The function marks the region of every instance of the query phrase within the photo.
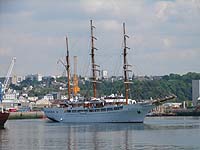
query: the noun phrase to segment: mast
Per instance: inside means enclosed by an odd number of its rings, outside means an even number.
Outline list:
[[[126,38],[130,38],[128,37],[130,36],[126,35],[125,30],[125,23],[123,23],[123,35],[124,41],[123,39],[124,45],[123,53],[124,61],[124,67],[123,65],[124,73],[124,77],[125,91],[126,104],[128,104],[129,87],[129,83],[130,83],[128,79],[128,72],[132,70],[128,70],[128,67],[132,65],[128,65],[127,60],[127,49],[129,49],[131,48],[128,48],[126,42]]]
[[[67,63],[66,68],[67,72],[67,76],[68,84],[67,82],[68,88],[68,100],[70,100],[70,69],[69,60],[69,56],[68,43],[68,39],[66,36],[66,44],[67,50],[66,61]]]
[[[96,50],[98,49],[94,47],[94,40],[98,40],[93,36],[93,29],[96,27],[92,25],[92,20],[90,20],[91,30],[91,56],[92,70],[92,75],[93,89],[93,97],[96,98],[96,92],[97,94],[96,90],[97,92],[96,87],[97,80],[96,77],[96,71],[100,71],[97,69],[96,68],[96,67],[100,67],[99,66],[95,64],[94,54],[94,50]]]

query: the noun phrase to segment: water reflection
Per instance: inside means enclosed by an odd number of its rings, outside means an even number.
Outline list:
[[[4,143],[6,144],[4,145],[8,145],[8,138],[6,133],[7,131],[6,130],[8,129],[4,128],[0,128],[0,141],[1,145],[0,143],[0,149],[3,149],[8,150],[1,144]]]
[[[200,137],[200,122],[199,118],[185,118],[177,117],[172,118],[147,118],[144,124],[121,123],[119,124],[111,123],[107,123],[75,124],[56,123],[46,120],[9,120],[6,125],[6,129],[0,131],[0,150],[8,150],[12,149],[19,150],[25,150],[29,149],[34,150],[47,150],[64,149],[71,150],[76,149],[91,150],[114,149],[123,149],[127,150],[132,149],[200,149],[198,140]]]
[[[95,150],[107,148],[108,149],[130,149],[129,143],[131,142],[134,136],[131,132],[135,130],[144,130],[145,125],[143,124],[61,124],[60,127],[64,127],[67,139],[66,140],[67,145],[67,149],[71,150],[74,149],[97,149]],[[54,125],[57,126],[57,125],[58,124]]]

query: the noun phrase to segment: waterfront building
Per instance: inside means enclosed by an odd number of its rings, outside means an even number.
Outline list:
[[[45,100],[53,100],[54,98],[52,94],[47,94],[42,98]]]
[[[61,100],[66,100],[67,99],[67,95],[61,95],[61,99],[60,97]]]
[[[102,75],[103,79],[108,79],[108,71],[104,70],[102,70]]]
[[[33,81],[34,80],[38,81],[42,81],[42,75],[38,74],[30,74],[32,75],[28,75],[24,78],[27,79],[29,79]]]
[[[3,105],[6,109],[13,108],[17,108],[20,104],[19,100],[18,99],[19,93],[15,92],[17,91],[10,92],[10,91],[4,94],[4,99],[2,105],[3,103]]]
[[[28,97],[28,100],[32,102],[36,102],[38,99],[38,97],[36,96],[32,96],[34,97]]]
[[[17,76],[17,83],[23,82],[22,81],[26,78],[23,76]]]
[[[53,97],[53,99],[60,99],[61,97],[61,93],[59,92],[52,92],[51,94]]]
[[[14,75],[12,77],[11,83],[13,84],[17,84],[17,77],[18,76]]]
[[[24,77],[15,75],[13,75],[11,79],[11,83],[16,85],[17,84],[18,84],[24,80]]]
[[[196,106],[199,98],[200,98],[200,80],[192,80],[192,98],[193,106]]]

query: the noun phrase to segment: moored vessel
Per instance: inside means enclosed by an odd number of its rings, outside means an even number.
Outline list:
[[[73,123],[90,122],[99,122],[97,123],[105,122],[109,122],[109,123],[113,122],[117,123],[124,122],[140,123],[144,122],[144,119],[148,113],[150,111],[158,105],[166,100],[175,98],[174,95],[166,97],[162,99],[143,101],[145,102],[137,102],[128,98],[129,92],[129,84],[131,83],[128,79],[128,72],[130,72],[129,65],[127,61],[127,49],[129,49],[126,44],[126,41],[128,37],[125,32],[125,23],[123,23],[123,39],[124,43],[123,52],[123,59],[124,63],[123,67],[124,73],[125,98],[120,100],[118,98],[113,100],[114,99],[105,99],[97,98],[97,94],[96,87],[97,82],[96,72],[99,71],[98,68],[99,66],[95,63],[94,54],[95,47],[94,46],[94,40],[96,40],[93,34],[94,27],[91,19],[91,53],[92,75],[93,91],[93,95],[90,99],[86,99],[70,100],[70,85],[69,80],[70,82],[69,75],[69,57],[68,42],[66,37],[67,47],[67,52],[66,61],[67,63],[66,68],[68,76],[68,100],[58,106],[53,106],[49,108],[44,108],[44,112],[47,117],[51,120],[59,122]]]
[[[3,84],[0,82],[0,128],[4,127],[4,125],[7,120],[9,116],[9,112],[4,110],[3,103],[2,103],[4,96],[4,95],[6,91],[9,87],[9,82],[10,76],[12,72],[12,70],[14,66],[16,59],[16,57],[13,57],[11,63],[9,67],[9,69],[7,73],[6,77]]]
[[[6,121],[7,121],[9,116],[9,112],[4,111],[0,111],[0,128],[4,128],[4,125]]]
[[[3,88],[1,82],[0,85],[0,128],[4,128],[4,125],[7,120],[9,116],[9,112],[5,111],[4,110],[2,102],[3,96]]]

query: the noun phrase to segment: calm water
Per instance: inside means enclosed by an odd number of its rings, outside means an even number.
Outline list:
[[[143,124],[131,124],[127,123],[123,124],[106,123],[98,124],[94,123],[90,124],[74,124],[54,123],[47,120],[9,120],[6,124],[6,129],[0,130],[0,150],[63,150],[65,149],[70,150],[74,149],[77,150],[81,149],[88,150],[102,150],[104,149],[109,150],[113,149],[114,150],[120,149],[127,150],[136,149],[141,150],[145,149],[149,150],[160,149],[164,150],[173,149],[179,150],[186,149],[190,150],[195,149],[200,149],[200,117],[158,117],[154,118],[146,118],[145,123]]]

